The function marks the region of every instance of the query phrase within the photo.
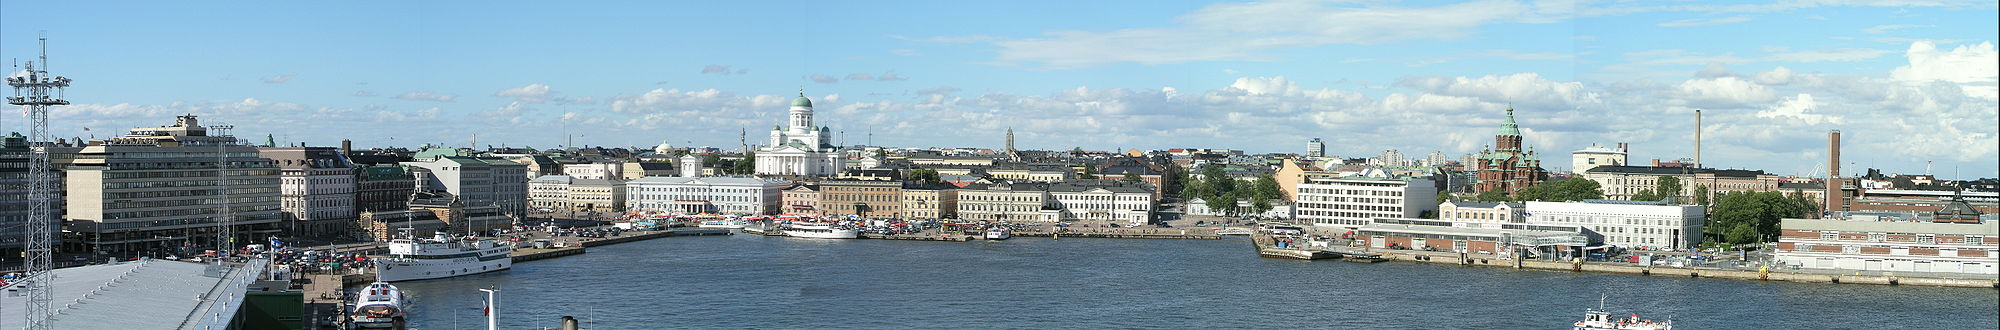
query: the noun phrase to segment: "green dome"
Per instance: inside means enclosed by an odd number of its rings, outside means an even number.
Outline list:
[[[810,100],[801,94],[801,95],[792,101],[792,106],[797,107],[812,107],[812,104]]]

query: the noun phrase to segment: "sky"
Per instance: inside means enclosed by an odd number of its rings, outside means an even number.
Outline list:
[[[0,57],[15,66],[36,60],[38,34],[47,33],[52,73],[73,78],[68,105],[52,111],[51,130],[56,137],[107,137],[131,128],[167,125],[180,113],[236,126],[235,134],[260,143],[268,133],[279,143],[331,146],[350,138],[358,147],[440,145],[558,147],[570,136],[577,145],[650,147],[659,144],[736,148],[741,133],[754,145],[782,122],[790,100],[802,92],[816,104],[817,123],[833,128],[841,145],[1000,148],[1010,127],[1021,149],[1103,149],[1226,148],[1258,153],[1303,153],[1305,140],[1323,138],[1333,156],[1370,157],[1391,149],[1416,157],[1438,151],[1455,157],[1489,147],[1507,108],[1513,107],[1525,139],[1556,170],[1567,169],[1570,150],[1629,142],[1633,163],[1693,157],[1696,108],[1702,110],[1703,161],[1706,166],[1808,176],[1824,171],[1827,131],[1843,131],[1843,173],[1879,167],[1887,172],[1969,178],[2000,176],[2000,63],[1994,43],[2000,22],[1994,1],[1925,0],[1736,2],[1666,1],[1270,1],[1248,2],[1126,1],[1013,1],[986,3],[935,1],[582,1],[104,2],[0,0]],[[0,114],[0,131],[26,131],[21,110]]]

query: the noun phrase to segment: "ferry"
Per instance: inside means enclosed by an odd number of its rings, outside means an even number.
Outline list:
[[[398,288],[386,282],[375,282],[356,294],[356,299],[352,312],[351,324],[358,328],[402,328],[405,317],[403,307],[404,297]]]
[[[805,238],[838,239],[854,239],[859,237],[859,231],[854,229],[849,229],[837,228],[831,224],[817,223],[796,223],[789,226],[782,231],[787,236]]]
[[[1671,320],[1657,321],[1642,319],[1636,314],[1631,314],[1628,318],[1620,319],[1614,317],[1603,308],[1605,298],[1601,297],[1599,308],[1586,310],[1585,320],[1573,323],[1573,330],[1672,330]]]
[[[986,240],[1005,240],[1011,238],[1011,233],[1006,229],[997,228],[986,230],[983,235]]]
[[[389,242],[389,256],[375,258],[375,268],[378,280],[388,282],[430,279],[469,275],[510,269],[512,245],[493,240],[470,237],[455,239],[439,233],[432,238],[419,240],[399,239]]]

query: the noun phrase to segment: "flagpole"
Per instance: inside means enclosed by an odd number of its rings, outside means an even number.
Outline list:
[[[496,315],[494,308],[497,303],[495,293],[499,290],[496,288],[494,289],[479,289],[479,291],[485,292],[487,295],[486,304],[484,313],[487,318],[487,330],[497,330]]]

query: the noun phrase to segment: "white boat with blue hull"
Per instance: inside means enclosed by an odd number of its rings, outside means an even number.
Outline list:
[[[512,245],[494,240],[472,237],[450,238],[441,233],[432,238],[419,240],[401,239],[392,241],[389,245],[390,255],[376,258],[375,267],[378,280],[391,282],[442,278],[469,275],[505,270],[511,268],[511,255]]]

